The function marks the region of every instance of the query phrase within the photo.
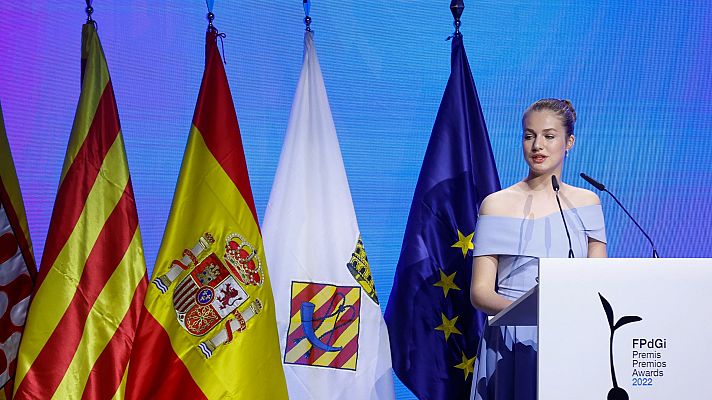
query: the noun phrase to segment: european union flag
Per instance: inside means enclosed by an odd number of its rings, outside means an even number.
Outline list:
[[[501,189],[486,127],[462,39],[459,33],[452,38],[451,71],[426,152],[411,207],[392,291],[385,315],[390,337],[393,368],[399,378],[420,399],[465,399],[469,397],[477,348],[486,316],[472,307],[469,297],[469,289],[472,272],[472,244],[479,206],[486,195]]]

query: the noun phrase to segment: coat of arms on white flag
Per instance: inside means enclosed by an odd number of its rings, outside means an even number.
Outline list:
[[[360,234],[323,79],[313,42],[313,33],[308,31],[305,35],[304,61],[293,104],[280,160],[263,224],[263,235],[267,262],[270,266],[284,367],[290,398],[303,399],[390,399],[394,398],[388,333],[383,319],[364,246]]]

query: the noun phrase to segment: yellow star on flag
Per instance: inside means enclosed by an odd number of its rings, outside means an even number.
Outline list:
[[[464,377],[465,381],[468,378],[469,374],[474,372],[474,364],[476,357],[470,358],[472,359],[467,358],[464,352],[462,352],[462,361],[461,363],[454,366],[456,368],[462,369],[464,373]]]
[[[468,251],[474,249],[474,245],[473,245],[472,241],[474,234],[474,232],[466,236],[462,234],[458,229],[457,231],[458,237],[458,241],[454,243],[451,247],[454,248],[460,248],[462,251],[464,257],[466,257]]]
[[[451,334],[463,334],[454,326],[460,316],[455,316],[452,320],[448,319],[445,315],[441,313],[442,324],[434,329],[437,330],[444,331],[446,342]]]
[[[450,275],[446,275],[442,269],[439,270],[440,276],[440,281],[432,285],[440,287],[443,289],[445,298],[446,298],[450,289],[461,290],[454,282],[454,278],[457,272],[457,270]]]

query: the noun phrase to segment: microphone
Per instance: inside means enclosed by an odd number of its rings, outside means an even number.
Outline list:
[[[580,173],[580,176],[590,184],[600,191],[607,191],[604,185],[601,183],[595,180],[589,176],[584,173]]]
[[[606,189],[604,185],[584,173],[580,173],[581,177],[597,189],[605,192],[609,194],[615,201],[625,213],[633,222],[647,239],[649,242],[653,250],[653,258],[659,258],[656,248],[652,240],[644,230],[627,210],[615,196],[615,195]]]
[[[558,181],[555,175],[551,175],[552,186],[554,191],[556,195],[557,202],[561,215],[568,241],[569,250],[568,254],[568,258],[575,258],[572,248],[571,240],[569,231],[566,222],[561,205],[559,197],[559,191],[560,189]]]

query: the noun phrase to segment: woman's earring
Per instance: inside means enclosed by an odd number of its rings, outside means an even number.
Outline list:
[[[568,158],[569,156],[569,150],[566,150],[565,153],[565,157]]]

